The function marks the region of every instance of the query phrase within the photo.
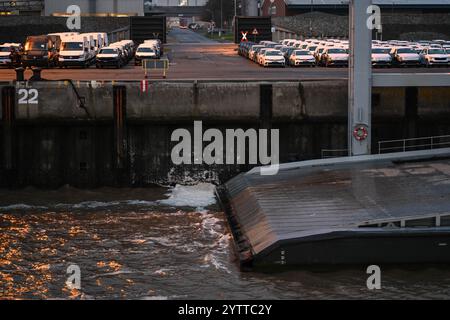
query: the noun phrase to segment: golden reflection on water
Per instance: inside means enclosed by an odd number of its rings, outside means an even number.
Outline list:
[[[11,299],[24,296],[41,298],[45,299],[49,291],[48,284],[53,279],[50,270],[50,264],[42,263],[33,263],[30,265],[24,265],[24,255],[22,245],[23,241],[32,237],[36,241],[48,241],[48,237],[45,233],[45,230],[40,230],[32,234],[32,226],[18,215],[2,214],[0,218],[0,299]],[[44,248],[44,254],[46,249],[53,250],[49,248]],[[42,253],[40,248],[37,252]]]
[[[124,218],[120,215],[99,212],[92,218],[87,212],[82,215],[67,213],[43,212],[38,214],[28,213],[0,214],[0,299],[44,299],[48,298],[87,299],[91,297],[85,292],[92,292],[93,296],[113,296],[125,299],[135,292],[141,292],[145,295],[153,295],[160,291],[149,288],[153,279],[171,279],[171,273],[157,265],[152,267],[157,269],[146,274],[147,269],[136,272],[136,264],[130,266],[121,254],[121,249],[138,258],[157,253],[152,249],[164,250],[173,243],[175,247],[177,239],[166,235],[167,227],[186,228],[193,232],[201,231],[200,215],[194,213],[180,214],[166,216],[159,213],[146,212],[147,225],[142,223],[142,216],[131,215]],[[82,268],[81,290],[65,286],[68,279],[67,267],[71,264],[79,264]],[[125,218],[128,227],[132,232],[122,229]],[[149,231],[155,233],[154,237],[147,238]],[[164,235],[157,234],[164,229]],[[165,227],[159,228],[159,223]],[[203,232],[198,235],[204,236]]]

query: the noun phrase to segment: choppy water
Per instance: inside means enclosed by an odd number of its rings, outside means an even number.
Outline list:
[[[208,206],[213,202],[210,186],[204,185],[193,189],[174,188],[168,196],[166,188],[148,189],[103,189],[91,191],[81,191],[68,188],[47,192],[32,189],[0,192],[0,298],[63,299],[67,298],[88,299],[323,299],[362,298],[385,299],[450,298],[450,267],[436,266],[382,268],[382,290],[374,292],[367,290],[365,268],[350,268],[292,271],[274,274],[242,273],[238,269],[232,249],[231,237],[223,214],[214,206]],[[67,266],[77,264],[81,270],[81,290],[70,290],[65,286]]]

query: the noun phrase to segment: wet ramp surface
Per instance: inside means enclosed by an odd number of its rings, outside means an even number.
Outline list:
[[[253,257],[266,252],[283,241],[298,241],[311,237],[339,232],[370,231],[393,231],[420,230],[416,228],[424,227],[438,231],[450,227],[450,157],[425,161],[416,161],[398,162],[390,160],[378,161],[368,161],[301,167],[282,170],[275,176],[262,176],[256,172],[241,175],[226,184],[225,191],[232,217],[238,230],[237,238],[243,252],[248,249]]]

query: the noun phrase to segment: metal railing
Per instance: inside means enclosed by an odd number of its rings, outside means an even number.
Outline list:
[[[416,138],[397,140],[380,141],[378,144],[378,154],[387,153],[402,152],[423,150],[432,149],[437,149],[441,148],[450,147],[450,135],[445,135],[441,136],[437,136]]]

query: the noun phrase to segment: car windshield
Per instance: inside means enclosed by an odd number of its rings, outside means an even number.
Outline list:
[[[388,54],[390,51],[390,49],[376,48],[378,49],[374,49],[373,48],[372,53],[377,54]]]
[[[348,52],[344,49],[329,49],[328,52],[330,54],[345,54]]]
[[[295,51],[295,54],[298,55],[303,56],[310,55],[310,52],[306,51]]]
[[[115,54],[118,52],[114,49],[102,49],[100,52],[100,54]]]
[[[33,50],[47,50],[47,46],[48,46],[47,42],[43,42],[39,41],[38,42],[34,41],[30,41],[26,43],[25,49],[26,51]]]
[[[417,52],[410,48],[400,48],[402,49],[398,49],[397,52],[397,53],[402,54],[412,54]]]
[[[308,49],[310,51],[315,51],[317,48],[317,46],[309,46]]]
[[[83,43],[81,42],[65,42],[67,43],[63,43],[61,47],[61,50],[66,51],[82,51],[83,49]]]
[[[153,49],[149,48],[138,48],[137,52],[142,53],[152,53],[154,52]]]
[[[267,51],[266,54],[266,56],[280,56],[283,54],[279,51]]]
[[[0,47],[0,52],[10,52],[11,51],[10,47]]]
[[[430,54],[445,54],[445,51],[442,49],[432,49],[427,52]]]

